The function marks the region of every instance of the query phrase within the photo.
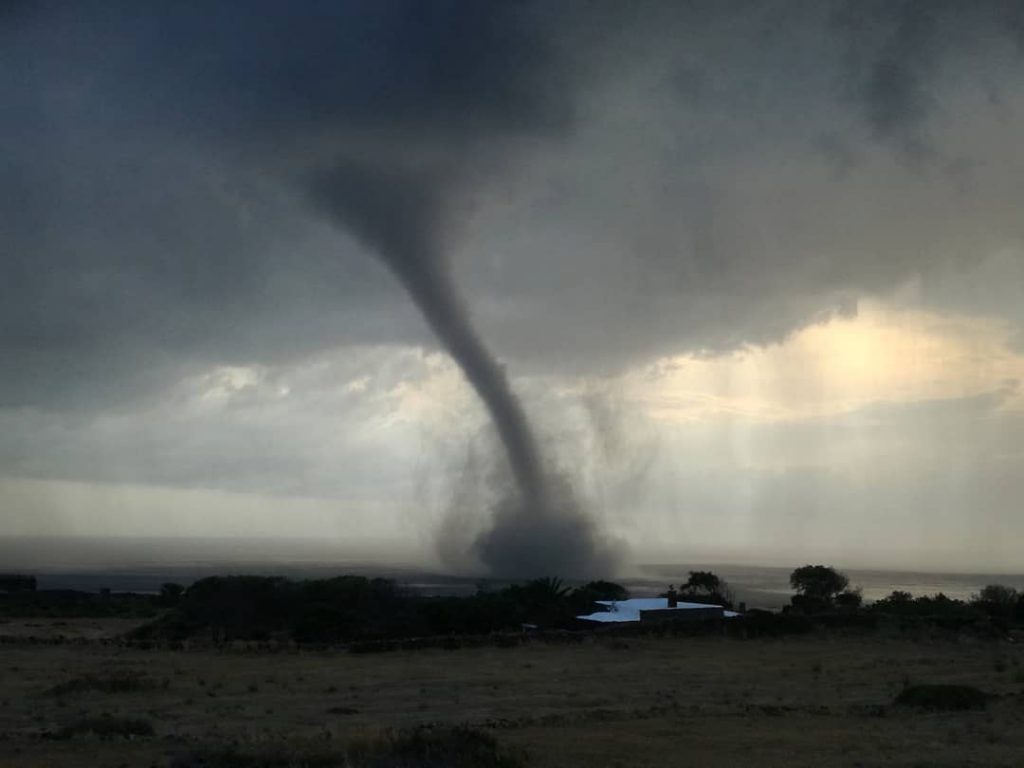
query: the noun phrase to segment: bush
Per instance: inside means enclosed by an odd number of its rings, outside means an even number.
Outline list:
[[[196,582],[183,593],[177,604],[167,615],[133,633],[132,638],[137,641],[163,640],[174,641],[205,634],[215,641],[266,641],[278,633],[305,642],[329,642],[390,636],[400,627],[414,634],[423,629],[414,616],[413,601],[401,593],[393,581],[352,576],[315,580],[293,581],[279,577],[232,576],[207,578]]]
[[[899,590],[894,590],[888,597],[879,602],[885,601],[895,605],[904,605],[912,602],[913,598],[912,594],[908,592]]]
[[[994,619],[1005,623],[1024,622],[1024,594],[1019,593],[1015,588],[997,584],[992,584],[984,587],[980,592],[972,598],[971,605]]]
[[[109,716],[84,718],[63,727],[54,733],[52,737],[58,739],[68,739],[82,735],[91,735],[104,740],[119,738],[148,737],[154,734],[153,726],[149,721],[137,718],[117,718]]]
[[[172,606],[177,605],[185,591],[185,587],[180,584],[170,582],[166,582],[160,586],[159,600],[163,605]]]
[[[688,581],[680,587],[678,598],[684,601],[705,604],[718,605],[731,610],[734,606],[734,594],[726,581],[710,571],[689,571]]]
[[[809,597],[831,602],[835,596],[847,589],[849,581],[845,574],[840,573],[830,566],[818,565],[806,565],[794,570],[790,576],[790,584],[799,594]]]
[[[796,594],[791,599],[791,605],[795,612],[807,615],[819,614],[827,612],[833,607],[831,601],[821,597],[802,594]]]
[[[72,679],[48,689],[47,694],[59,696],[93,691],[103,693],[126,693],[155,690],[158,686],[155,680],[137,675],[122,674],[108,677],[100,677],[89,675]]]
[[[502,748],[491,734],[464,726],[451,728],[420,728],[360,741],[338,750],[304,749],[294,745],[248,749],[226,748],[199,751],[175,759],[171,768],[523,768],[526,764],[524,755]]]
[[[905,687],[894,700],[897,705],[923,709],[952,711],[984,708],[989,697],[985,692],[971,686],[947,684],[926,684]]]
[[[702,591],[706,593],[718,592],[722,588],[723,584],[722,580],[715,574],[709,571],[689,571],[689,576],[688,581],[680,588],[684,590],[689,590]]]
[[[98,618],[108,617],[147,618],[156,615],[158,607],[158,598],[152,595],[128,594],[103,595],[75,590],[27,590],[5,594],[0,591],[0,616],[27,618]]]
[[[434,729],[422,728],[387,738],[383,745],[368,742],[353,751],[356,758],[362,751],[365,766],[406,766],[418,768],[518,768],[525,765],[524,755],[503,749],[491,734],[467,727],[457,727],[448,729]]]
[[[859,588],[855,590],[847,590],[840,593],[835,597],[835,604],[840,608],[844,610],[855,610],[861,607],[863,600],[861,591]]]
[[[1018,599],[1018,593],[1014,588],[996,584],[985,586],[975,598],[976,602],[988,603],[999,605],[1009,606],[1015,604]]]
[[[793,614],[776,614],[771,612],[756,610],[751,610],[742,616],[731,619],[725,623],[726,630],[741,636],[752,637],[775,637],[798,634],[807,634],[814,630],[814,623],[806,616]]]
[[[815,625],[826,629],[841,630],[876,630],[879,624],[879,619],[878,615],[853,610],[815,615],[812,620]]]
[[[592,582],[573,591],[555,578],[538,579],[491,592],[482,591],[467,597],[425,597],[406,593],[390,580],[348,576],[327,579],[294,581],[282,578],[234,576],[205,578],[192,585],[168,613],[131,633],[133,643],[176,642],[199,636],[218,642],[238,640],[263,641],[278,637],[309,643],[353,643],[382,651],[379,641],[407,638],[482,635],[521,630],[523,624],[534,624],[549,628],[568,628],[579,614],[592,612],[592,601],[627,594],[621,586],[608,582]]]
[[[987,621],[985,614],[977,605],[969,605],[963,601],[951,599],[940,593],[934,596],[912,597],[907,593],[897,591],[871,605],[868,610],[877,615],[885,615],[898,618],[904,626],[921,626],[926,624],[946,629],[957,630],[978,626],[979,622]]]
[[[595,580],[577,588],[573,593],[573,597],[581,596],[592,601],[601,600],[619,601],[629,599],[630,593],[625,587],[616,583],[603,580]]]
[[[32,575],[16,574],[0,574],[0,591],[11,593],[27,591],[35,591],[37,588],[37,582],[36,577]]]

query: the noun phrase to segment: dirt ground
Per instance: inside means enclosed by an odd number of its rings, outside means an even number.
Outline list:
[[[774,640],[686,638],[593,639],[578,645],[529,644],[521,647],[409,651],[362,655],[343,652],[145,651],[95,643],[50,645],[9,642],[0,645],[0,766],[59,768],[63,766],[164,766],[196,744],[223,743],[329,742],[390,727],[430,723],[468,723],[492,730],[501,742],[526,748],[532,766],[555,768],[625,766],[1024,766],[1024,652],[1014,644],[950,639],[926,641],[877,636],[820,635]],[[894,696],[907,683],[967,683],[995,695],[985,710],[950,713],[917,712],[891,706]],[[148,720],[156,732],[151,736],[104,741],[90,734],[59,740],[47,737],[75,720],[107,714]],[[137,674],[147,689],[104,693],[87,687],[56,694],[50,689],[91,675],[98,679]]]

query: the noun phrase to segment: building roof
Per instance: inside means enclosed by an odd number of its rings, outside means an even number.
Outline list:
[[[655,598],[635,598],[617,601],[595,601],[599,604],[607,606],[607,610],[576,617],[582,620],[607,623],[614,622],[640,622],[640,612],[652,610],[669,610],[668,599],[663,597]],[[671,610],[688,610],[722,606],[688,602],[680,602]],[[724,610],[724,615],[728,617],[739,616],[736,612]]]

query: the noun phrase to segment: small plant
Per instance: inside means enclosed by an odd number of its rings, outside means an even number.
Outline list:
[[[356,708],[347,706],[334,706],[327,709],[327,714],[342,715],[351,715],[358,714],[360,710]]]
[[[102,677],[90,675],[72,679],[53,687],[46,692],[50,695],[61,696],[92,691],[109,694],[151,691],[159,687],[156,681],[137,674],[122,674],[118,675]]]
[[[898,705],[922,709],[951,711],[984,708],[989,698],[988,694],[972,686],[947,684],[923,684],[905,687],[897,696],[894,702]]]
[[[153,726],[149,721],[139,718],[124,718],[108,716],[82,718],[67,725],[52,734],[52,738],[64,740],[84,735],[90,735],[103,740],[108,740],[120,738],[148,737],[154,734]]]
[[[526,768],[525,758],[522,754],[505,749],[489,734],[469,727],[437,728],[424,727],[355,742],[343,748],[326,751],[321,748],[302,750],[291,744],[286,748],[241,749],[233,747],[195,752],[175,759],[171,768]]]

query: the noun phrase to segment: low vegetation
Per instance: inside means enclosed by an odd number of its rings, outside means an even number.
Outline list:
[[[791,601],[793,608],[803,613],[821,613],[836,609],[847,611],[854,611],[862,605],[861,591],[848,589],[849,580],[846,575],[829,566],[821,565],[805,565],[794,570],[790,576],[790,584],[796,592]]]
[[[355,642],[414,637],[478,635],[521,629],[524,624],[564,629],[574,626],[577,615],[595,610],[595,600],[624,598],[629,595],[621,585],[598,580],[572,589],[556,578],[539,579],[465,597],[427,597],[407,592],[390,580],[348,576],[319,580],[295,581],[277,577],[235,576],[201,579],[175,598],[175,604],[164,616],[134,632],[133,640],[165,642],[204,636],[216,641],[248,640],[263,641],[278,638],[314,643]]]
[[[574,617],[600,609],[597,600],[623,600],[629,595],[621,585],[601,580],[572,588],[556,578],[538,579],[464,597],[429,597],[406,591],[391,580],[348,576],[317,580],[291,580],[278,577],[232,576],[201,579],[183,591],[167,584],[158,599],[164,610],[159,618],[135,630],[130,639],[139,644],[165,644],[197,639],[215,643],[238,641],[326,644],[344,643],[361,652],[437,647],[452,648],[480,645],[474,638],[489,638],[489,643],[515,645],[523,629],[541,628],[550,631],[594,629]],[[1024,622],[1021,596],[1011,589],[994,585],[986,588],[971,602],[950,599],[942,595],[915,598],[898,592],[865,607],[859,590],[850,588],[847,576],[825,565],[808,565],[795,569],[790,578],[796,592],[783,616],[755,613],[731,623],[726,632],[740,636],[778,635],[809,631],[816,626],[870,630],[884,624],[910,629],[927,627],[997,636]],[[728,585],[712,572],[694,570],[677,595],[683,600],[733,606],[733,597]],[[691,627],[672,631],[697,634],[709,628]]]
[[[1024,626],[1024,596],[1012,588],[995,584],[986,586],[969,601],[953,599],[941,593],[930,596],[915,596],[903,591],[893,591],[889,596],[864,607],[859,589],[850,589],[847,576],[831,567],[820,565],[807,565],[793,571],[790,581],[796,592],[784,612],[811,617],[814,623],[829,626],[862,626],[868,628],[877,626],[882,622],[894,622],[903,629],[937,629],[972,632],[983,635],[1000,635]]]
[[[710,571],[689,571],[687,582],[681,585],[678,594],[678,598],[683,601],[716,605],[720,605],[728,609],[734,608],[735,599],[731,589],[726,581]]]
[[[172,768],[522,768],[527,765],[523,752],[502,747],[491,734],[464,726],[444,728],[426,727],[355,741],[340,749],[308,748],[292,744],[249,748],[233,747],[199,750],[177,757],[172,764]]]
[[[905,687],[894,700],[897,705],[939,711],[952,711],[984,708],[990,697],[982,691],[972,686],[949,684],[924,684]]]
[[[0,593],[0,618],[151,618],[158,614],[162,606],[157,596],[131,593],[124,594],[94,593],[73,590],[24,590]]]
[[[154,690],[162,685],[155,680],[138,674],[118,674],[106,676],[87,675],[71,679],[50,688],[46,693],[56,696],[63,696],[89,692],[97,692],[107,694],[143,692]]]
[[[52,739],[63,740],[84,737],[94,737],[102,740],[123,739],[128,739],[140,737],[148,737],[154,735],[153,725],[146,719],[106,716],[81,718],[58,729],[50,735]]]

